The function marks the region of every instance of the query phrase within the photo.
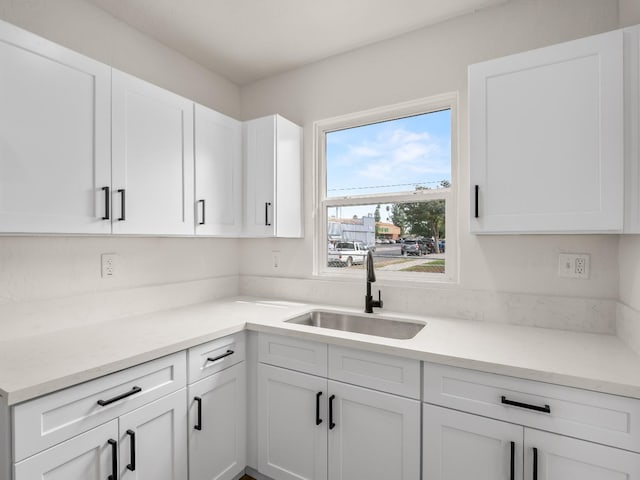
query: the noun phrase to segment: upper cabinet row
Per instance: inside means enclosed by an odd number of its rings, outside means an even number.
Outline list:
[[[0,62],[3,66],[0,83],[0,233],[125,234],[243,236],[302,236],[301,153],[301,128],[276,115],[243,123],[0,21]]]
[[[638,117],[640,85],[638,70],[640,55],[640,40],[638,27],[602,34],[469,66],[471,215],[471,232],[479,233],[640,233],[640,181],[638,140],[640,136]]]

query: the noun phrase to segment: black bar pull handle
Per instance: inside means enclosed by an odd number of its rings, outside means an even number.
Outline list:
[[[269,219],[268,212],[269,214],[269,208],[271,205],[271,203],[269,202],[265,202],[265,226],[271,226],[271,222],[270,224]]]
[[[127,392],[107,400],[99,400],[98,399],[97,404],[101,406],[105,406],[118,401],[142,391],[142,388],[138,387],[139,386],[134,386],[131,390]]]
[[[476,184],[475,187],[475,195],[474,193],[475,199],[475,210],[474,214],[475,218],[479,218],[479,185]]]
[[[135,471],[136,467],[136,455],[135,432],[130,429],[126,431],[126,434],[130,436],[130,462],[126,468],[131,471]]]
[[[109,220],[110,218],[110,187],[108,186],[104,186],[106,187],[102,187],[102,189],[105,193],[105,215],[101,218],[104,220]]]
[[[195,396],[194,400],[197,404],[197,421],[195,426],[193,428],[201,432],[202,428],[202,399],[203,398]]]
[[[207,361],[212,362],[214,362],[234,354],[234,351],[232,350],[227,350],[226,353],[223,354],[216,357],[211,358],[209,357],[208,356]]]
[[[510,480],[515,480],[515,442],[511,441],[510,444]]]
[[[505,396],[501,396],[501,403],[512,406],[518,407],[550,414],[551,410],[549,405],[544,405],[543,407],[510,400],[508,400]]]
[[[121,216],[117,219],[120,221],[125,221],[126,219],[126,193],[125,189],[118,189],[117,191],[121,196]]]
[[[329,398],[329,430],[333,429],[336,425],[333,421],[333,402],[335,398],[335,395],[331,395]]]
[[[108,476],[108,480],[118,480],[118,471],[117,456],[118,452],[117,441],[112,439],[109,439],[107,444],[111,445],[112,451],[112,474]]]
[[[323,421],[320,417],[320,397],[322,396],[322,392],[317,392],[316,397],[316,425],[320,425]]]
[[[198,224],[200,225],[204,225],[206,222],[205,217],[205,200],[203,199],[199,200],[198,201],[198,202],[201,206],[201,210],[202,214],[201,215],[201,219]]]
[[[538,449],[534,447],[533,450],[533,480],[537,480],[538,478]]]

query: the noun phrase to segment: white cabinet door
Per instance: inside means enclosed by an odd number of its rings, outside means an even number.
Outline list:
[[[244,233],[250,236],[302,237],[302,183],[301,128],[277,114],[245,122],[243,129],[245,182],[245,218]]]
[[[183,480],[187,478],[187,422],[186,389],[183,389],[146,405],[119,418],[120,450],[119,480]]]
[[[423,404],[423,480],[456,480],[473,478],[479,480],[522,480],[522,463],[523,427],[517,425],[431,405]]]
[[[625,233],[640,233],[640,25],[624,29],[625,49],[625,174]]]
[[[242,232],[242,126],[241,122],[199,105],[195,105],[195,190],[196,212],[196,235],[237,236]]]
[[[118,421],[113,420],[82,434],[17,463],[14,468],[14,480],[104,480],[113,474],[114,453],[117,457]]]
[[[2,67],[0,80],[0,231],[34,233],[111,233],[110,220],[105,219],[109,192],[102,189],[111,185],[110,155],[110,68],[6,23],[0,21],[0,63]]]
[[[194,234],[193,176],[193,102],[127,74],[113,70],[112,88],[113,209],[113,232],[128,234]]]
[[[329,480],[347,480],[359,478],[370,480],[416,480],[420,475],[420,405],[418,401],[329,380]]]
[[[261,473],[278,480],[322,480],[327,478],[327,426],[328,420],[326,415],[327,395],[327,383],[326,379],[263,364],[258,364],[258,469]],[[357,476],[351,478],[366,478]]]
[[[525,480],[565,480],[569,479],[592,480],[640,480],[640,454],[601,445],[532,429],[525,428],[524,437],[525,455]]]
[[[469,66],[471,202],[471,232],[478,233],[621,232],[623,223],[623,34],[620,30]]]
[[[246,467],[246,386],[245,363],[242,362],[189,386],[189,480],[227,480],[235,478]]]

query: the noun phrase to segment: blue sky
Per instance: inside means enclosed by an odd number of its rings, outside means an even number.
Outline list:
[[[443,180],[451,181],[450,162],[450,110],[420,115],[328,133],[326,137],[327,167],[327,197],[410,191],[415,189],[416,184],[434,188]]]

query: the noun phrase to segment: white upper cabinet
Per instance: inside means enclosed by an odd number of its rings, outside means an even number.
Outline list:
[[[193,102],[156,86],[113,69],[112,87],[113,171],[113,233],[134,234],[194,234],[193,156]]]
[[[506,233],[621,232],[623,228],[623,194],[624,141],[623,134],[623,31],[611,32],[469,66],[470,124],[471,227],[473,233]]]
[[[195,233],[199,235],[239,236],[242,229],[242,123],[203,106],[195,104],[195,202],[196,214]]]
[[[625,169],[625,233],[640,233],[640,26],[636,26],[624,30],[625,52],[625,158],[626,162]]]
[[[272,115],[245,122],[243,126],[243,134],[245,181],[245,216],[244,235],[253,236],[302,237],[302,128],[278,115]]]
[[[111,228],[107,213],[108,188],[111,180],[110,159],[110,67],[85,57],[4,22],[0,22],[0,203],[0,232],[51,233],[109,233]]]

